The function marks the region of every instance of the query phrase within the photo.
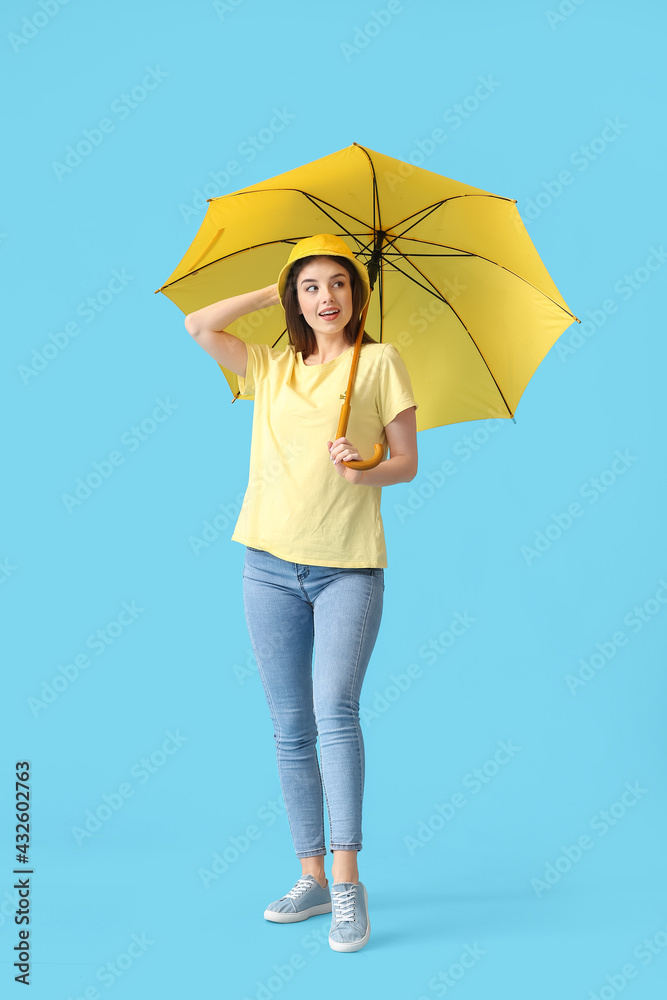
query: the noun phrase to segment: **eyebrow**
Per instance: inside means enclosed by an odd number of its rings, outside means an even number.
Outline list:
[[[317,283],[317,279],[311,278],[304,278],[300,283],[302,284],[306,282],[311,283]],[[345,272],[339,272],[331,276],[331,279],[341,277],[345,277]]]

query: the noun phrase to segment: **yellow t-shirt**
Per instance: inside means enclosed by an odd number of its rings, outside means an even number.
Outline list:
[[[380,507],[382,487],[348,483],[335,469],[326,442],[335,439],[355,345],[324,364],[307,365],[291,344],[281,350],[249,342],[246,378],[238,377],[240,397],[254,399],[249,481],[232,540],[269,552],[284,560],[319,566],[384,568],[388,565]],[[365,343],[360,348],[346,436],[364,458],[372,456],[375,442],[382,443],[388,456],[385,428],[402,410],[416,405],[407,368],[397,348],[391,343]]]

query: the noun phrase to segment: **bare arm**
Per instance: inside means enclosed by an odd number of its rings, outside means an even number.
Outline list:
[[[417,474],[418,462],[416,432],[416,408],[411,406],[398,414],[385,428],[391,457],[374,468],[362,471],[360,485],[387,486],[402,482],[410,482]]]
[[[204,350],[208,353],[221,365],[241,377],[245,377],[247,368],[247,347],[243,340],[224,330],[225,326],[244,315],[280,303],[276,283],[257,290],[226,298],[187,315],[184,322],[186,328]]]

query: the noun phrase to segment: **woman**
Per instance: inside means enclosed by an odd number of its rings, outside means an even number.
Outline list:
[[[185,317],[186,328],[219,365],[238,374],[240,395],[255,398],[248,488],[232,538],[246,546],[243,576],[244,614],[273,723],[279,776],[296,854],[303,874],[286,894],[268,905],[264,917],[285,924],[332,911],[329,945],[336,951],[356,951],[369,941],[367,888],[359,881],[357,855],[362,846],[361,818],[365,769],[364,746],[359,720],[359,694],[380,626],[387,561],[380,506],[381,486],[411,481],[417,472],[416,407],[408,372],[397,349],[363,334],[346,437],[335,438],[361,314],[371,293],[367,272],[340,237],[322,234],[297,242],[274,285],[219,301]],[[289,345],[280,349],[243,341],[223,329],[242,315],[280,303],[284,306]],[[348,469],[343,462],[372,454],[375,441],[389,445],[391,457],[371,470]],[[324,789],[333,855],[331,892],[324,872]],[[319,736],[321,772],[315,747]]]

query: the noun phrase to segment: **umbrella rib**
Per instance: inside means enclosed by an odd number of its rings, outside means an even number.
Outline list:
[[[437,254],[431,255],[425,254],[421,255],[417,254],[413,256],[461,256],[474,257],[478,259],[483,260],[497,267],[500,267],[508,273],[530,285],[530,287],[541,294],[554,306],[573,318],[575,321],[580,322],[576,316],[557,302],[547,293],[530,282],[525,278],[507,267],[480,254],[474,252],[456,248],[451,246],[447,248],[453,251],[451,254]],[[455,197],[493,197],[516,203],[516,199],[503,198],[503,196],[493,195],[458,195],[448,199],[444,199],[439,202],[420,211],[427,212],[420,218],[415,220],[413,226],[424,220],[430,214],[447,201],[451,200]],[[405,233],[409,231],[412,226],[400,233],[391,237],[392,247],[397,239],[407,239],[414,240],[414,237],[406,237]],[[444,245],[417,238],[416,242],[426,245],[443,247]],[[400,249],[396,249],[397,254],[407,260],[409,259]],[[405,219],[413,218],[413,216],[409,216]],[[406,277],[405,272],[401,271]]]
[[[412,225],[408,227],[400,233],[397,234],[397,238],[404,238],[406,233],[412,228],[426,219],[431,214],[443,205],[448,201],[453,200],[448,198],[440,201],[430,206],[426,206],[409,216],[399,221],[398,226],[414,218]]]
[[[427,287],[397,266],[394,261],[386,261],[407,278],[420,286],[423,290],[428,291],[447,305],[453,313],[475,347],[495,385],[509,414],[514,418],[507,401],[484,356],[462,318],[442,293],[410,258],[398,249],[397,253],[418,272],[431,288]],[[464,254],[468,256],[478,256],[473,254]],[[381,312],[381,324],[382,322],[382,310]]]
[[[292,237],[283,237],[279,239],[264,242],[245,247],[210,261],[198,267],[191,270],[170,282],[166,283],[155,291],[158,292],[170,287],[197,273],[223,261],[228,260],[234,257],[260,248],[297,242],[305,237],[301,235],[296,235]],[[359,244],[359,240],[352,234],[349,235]]]
[[[325,205],[368,229],[368,225],[364,220],[352,215],[341,208],[316,197],[305,190],[294,188],[273,188],[252,192],[239,192],[249,194],[261,194],[265,192],[290,191],[301,194],[349,236],[357,245],[360,254],[369,253],[369,243],[363,241],[332,215],[323,208]],[[221,262],[239,254],[263,247],[286,243],[297,242],[304,236],[295,236],[290,238],[283,238],[253,245],[215,259],[161,286],[156,292],[162,291],[181,281],[185,278],[198,273],[208,267]],[[375,199],[374,197],[373,215],[375,219]],[[233,197],[237,193],[230,193],[227,197]],[[213,201],[218,199],[207,199]]]
[[[423,221],[429,215],[447,202],[462,198],[468,198],[472,197],[481,198],[494,198],[510,202],[516,203],[517,200],[498,195],[490,194],[460,194],[444,198],[429,206],[424,206],[414,213],[399,221],[396,225],[402,224],[412,219],[416,220],[409,227],[397,235],[403,238],[407,232],[416,225]],[[396,228],[393,225],[392,229]]]
[[[470,332],[462,318],[449,301],[442,295],[442,299],[451,310],[467,334],[476,349],[496,387],[498,392],[504,403],[510,416],[514,421],[514,416],[502,391],[479,346]],[[433,288],[437,288],[423,273],[409,257],[403,255],[405,260],[411,264]]]
[[[360,252],[368,252],[369,244],[364,243],[321,206],[325,206],[368,228],[368,224],[362,219],[355,216],[336,205],[330,203],[310,193],[303,189],[275,187],[276,188],[265,188],[255,191],[235,192],[223,197],[231,197],[244,194],[253,194],[274,193],[280,191],[291,191],[302,195],[307,199],[326,216],[339,226],[348,236],[356,242]],[[368,157],[372,173],[373,197],[373,217],[372,232],[375,233],[379,230],[375,223],[376,214],[381,226],[379,199],[374,165],[364,148],[364,152]],[[285,239],[278,242],[287,242]]]
[[[365,226],[364,221],[327,202],[323,202],[304,191],[300,192],[318,209],[341,229],[352,239],[353,239],[362,252],[368,252],[369,243],[363,243],[356,235],[351,232],[339,221],[335,219],[333,215],[323,209],[321,206],[326,204],[332,209]],[[372,230],[375,231],[375,226]]]
[[[380,208],[379,194],[376,175],[375,166],[373,161],[367,150],[363,147],[359,146],[367,158],[370,167],[372,178],[373,215],[373,232],[382,231],[382,222]],[[377,218],[377,226],[376,223],[376,216]]]
[[[479,347],[460,316],[449,301],[445,298],[439,290],[416,265],[413,261],[401,252],[400,248],[395,248],[401,257],[409,263],[435,291],[432,294],[437,292],[442,301],[448,306],[456,317],[474,345],[495,385],[498,392],[510,416],[514,421],[514,416],[502,391]],[[381,254],[379,272],[382,276],[383,264],[391,263],[394,268],[427,291],[431,291],[398,267],[394,261],[388,262]],[[380,307],[380,340],[382,343],[383,323],[383,309],[381,300]],[[398,235],[390,237],[383,233],[383,237],[393,246],[399,237]]]
[[[395,261],[388,261],[383,259],[383,263],[391,266],[396,271],[412,282],[418,285],[422,290],[434,295],[434,297],[438,298],[445,302],[447,301],[442,295],[434,284],[427,278],[424,279],[432,286],[430,288],[423,284],[417,279],[399,267]],[[412,265],[417,270],[419,270],[414,264]],[[402,257],[407,260],[403,254]],[[419,271],[420,275],[423,272]]]
[[[447,256],[475,258],[486,262],[493,266],[501,268],[509,274],[527,284],[545,298],[554,306],[577,322],[581,322],[574,314],[557,302],[546,292],[536,286],[521,275],[502,264],[479,253],[449,246],[446,248],[452,250],[451,254],[444,253],[440,254],[410,254],[410,259],[397,247],[396,255],[412,263],[411,258],[416,257],[438,258]],[[444,248],[444,245],[425,240],[412,237],[401,237],[400,238],[413,240],[424,245]],[[407,277],[411,277],[402,270],[400,272]],[[395,263],[391,261],[392,265],[396,267]]]
[[[334,210],[339,212],[363,226],[368,228],[367,222],[347,212],[343,209],[318,197],[303,189],[275,187],[276,188],[266,188],[259,190],[243,191],[236,193],[231,193],[223,197],[229,198],[241,195],[261,195],[266,193],[287,192],[291,192],[302,195],[309,200],[318,208],[325,205]],[[357,238],[345,229],[346,233],[359,242]],[[328,216],[332,221],[336,221],[332,216]],[[211,202],[219,199],[207,199]],[[374,206],[374,219],[375,217],[375,204]],[[329,215],[325,211],[324,215]]]

